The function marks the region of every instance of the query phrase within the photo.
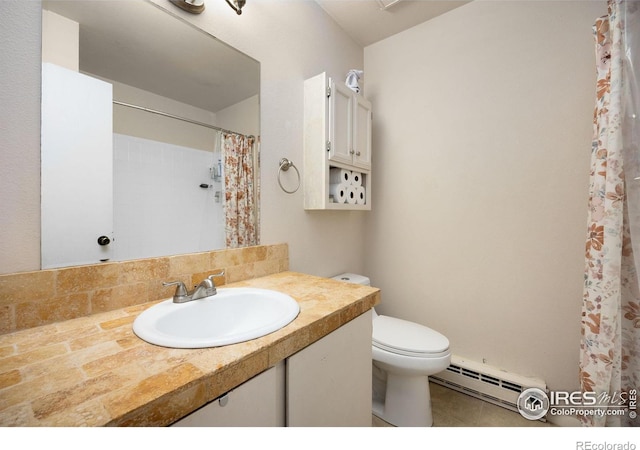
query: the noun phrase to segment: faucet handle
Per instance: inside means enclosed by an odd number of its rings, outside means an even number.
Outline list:
[[[174,281],[172,282],[163,282],[162,285],[166,287],[166,286],[177,285],[175,293],[172,300],[176,303],[180,303],[184,302],[188,300],[188,293],[187,289],[185,285],[182,281]]]
[[[216,277],[223,276],[225,272],[224,270],[221,272],[209,275],[201,284],[203,283],[207,283],[207,294],[208,296],[215,295],[217,294],[217,290],[214,282],[214,278]]]
[[[223,269],[221,272],[210,275],[206,278],[209,280],[213,283],[214,282],[214,278],[217,277],[223,276],[225,273],[225,271]]]

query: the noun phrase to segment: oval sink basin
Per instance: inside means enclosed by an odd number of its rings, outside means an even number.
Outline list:
[[[134,321],[133,330],[136,335],[149,343],[172,348],[199,348],[223,346],[253,339],[269,334],[283,327],[295,319],[299,312],[299,305],[292,297],[276,291],[256,288],[219,288],[216,295],[179,304],[170,299],[157,304],[142,312]]]

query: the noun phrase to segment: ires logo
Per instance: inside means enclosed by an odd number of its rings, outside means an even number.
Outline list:
[[[517,403],[518,410],[523,417],[530,420],[537,420],[543,418],[548,412],[550,405],[549,397],[547,395],[544,391],[538,388],[528,388],[521,393],[518,398]]]
[[[599,394],[595,392],[575,392],[551,391],[549,394],[549,400],[551,405],[556,407],[567,406],[624,406],[627,402],[628,398],[628,394],[624,392],[609,394],[605,392]]]
[[[539,420],[547,414],[559,416],[585,416],[589,415],[598,416],[623,416],[627,414],[631,420],[636,418],[636,402],[637,390],[633,389],[628,392],[618,392],[608,393],[584,392],[552,391],[548,393],[538,388],[530,388],[525,390],[519,395],[517,403],[518,410],[522,416],[530,420]]]

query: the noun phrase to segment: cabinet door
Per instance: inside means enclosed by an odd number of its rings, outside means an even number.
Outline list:
[[[371,103],[360,96],[356,96],[356,105],[354,113],[353,151],[354,149],[353,162],[354,166],[364,169],[370,169],[371,165],[371,132],[372,116]]]
[[[352,153],[353,149],[352,144],[354,105],[354,98],[353,93],[350,89],[343,85],[334,83],[332,79],[328,79],[331,93],[329,97],[329,129],[328,138],[331,144],[329,152],[329,160],[348,164],[352,164]]]
[[[368,311],[287,359],[287,426],[357,427],[367,427],[372,425],[372,312]]]
[[[284,363],[282,362],[274,367],[254,377],[228,393],[224,396],[211,402],[176,422],[171,426],[182,427],[233,427],[237,426],[256,427],[279,427],[284,426],[284,412],[285,380]]]

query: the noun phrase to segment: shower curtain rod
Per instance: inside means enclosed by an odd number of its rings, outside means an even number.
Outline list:
[[[140,110],[158,115],[183,121],[197,125],[209,128],[217,131],[242,135],[244,135],[243,133],[239,133],[234,131],[225,129],[205,123],[193,120],[175,115],[167,113],[162,111],[151,109],[144,107],[115,100],[113,100],[113,103],[118,105]],[[254,139],[256,138],[252,135],[247,136]]]

